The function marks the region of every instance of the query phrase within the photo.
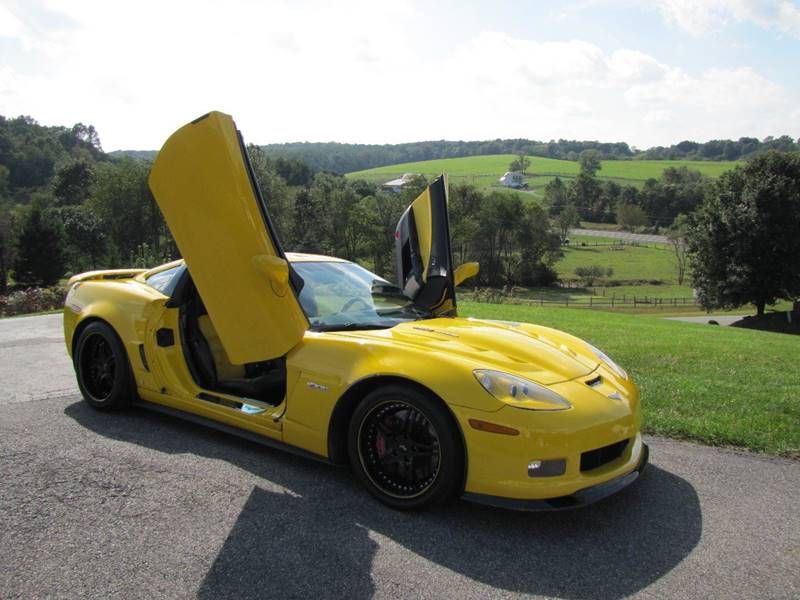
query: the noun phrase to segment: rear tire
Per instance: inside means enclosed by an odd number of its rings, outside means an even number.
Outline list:
[[[80,390],[84,398],[91,407],[101,410],[119,410],[129,407],[136,396],[136,387],[127,355],[123,345],[115,331],[104,322],[96,321],[86,326],[81,332],[76,344],[74,355],[74,366]]]
[[[464,471],[464,454],[459,433],[450,415],[437,399],[428,394],[410,387],[392,385],[377,389],[366,396],[357,407],[351,419],[348,430],[348,452],[352,469],[371,494],[383,503],[400,510],[412,510],[447,501],[459,491]]]

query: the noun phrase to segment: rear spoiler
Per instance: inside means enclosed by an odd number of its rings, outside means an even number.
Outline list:
[[[147,271],[147,269],[115,269],[111,270],[96,270],[74,275],[68,281],[67,285],[71,286],[76,283],[94,280],[110,280],[129,279]]]

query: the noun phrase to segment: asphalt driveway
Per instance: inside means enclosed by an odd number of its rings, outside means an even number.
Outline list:
[[[79,399],[60,335],[60,316],[0,320],[0,517],[0,598],[67,597],[108,598],[154,597],[259,598],[482,598],[532,595],[565,598],[617,598],[627,596],[662,598],[800,598],[800,463],[651,437],[652,465],[640,481],[618,495],[583,510],[557,513],[516,513],[459,502],[430,512],[406,514],[383,508],[362,491],[348,471],[303,459],[168,417],[137,410],[115,415],[95,412]]]

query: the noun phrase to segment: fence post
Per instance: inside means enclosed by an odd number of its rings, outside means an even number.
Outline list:
[[[611,302],[611,307],[614,308],[615,295],[612,295]]]
[[[589,305],[590,309],[592,306],[592,302],[593,298],[594,297],[590,296],[589,301]]]
[[[634,308],[636,308],[636,304],[637,302],[636,297],[634,294],[633,300]]]
[[[543,306],[543,296],[540,296],[540,306]]]

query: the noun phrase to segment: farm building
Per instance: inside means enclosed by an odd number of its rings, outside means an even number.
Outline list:
[[[526,187],[522,173],[518,172],[506,172],[499,180],[500,184],[506,187],[515,188],[521,188]]]
[[[404,186],[410,182],[418,174],[410,173],[405,173],[399,178],[388,181],[382,184],[382,189],[389,191],[396,192],[400,192]]]

